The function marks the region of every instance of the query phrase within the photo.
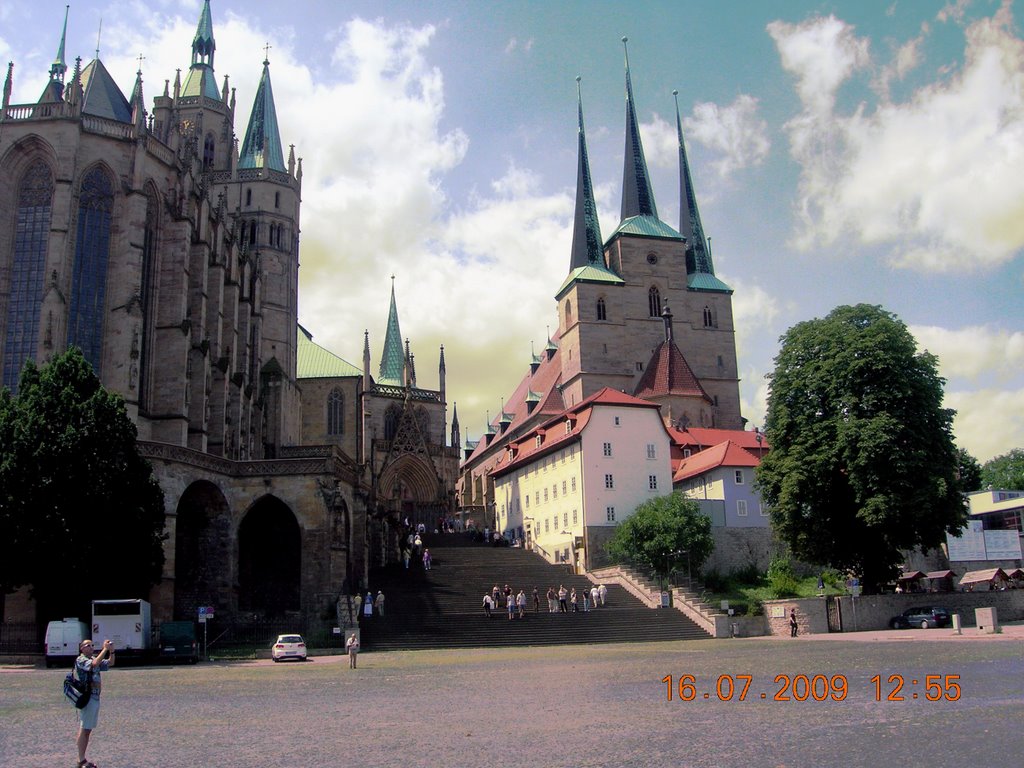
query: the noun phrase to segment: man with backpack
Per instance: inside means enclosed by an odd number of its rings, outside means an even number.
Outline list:
[[[81,641],[79,646],[80,654],[76,659],[74,673],[79,681],[87,684],[90,697],[88,703],[78,711],[80,725],[76,739],[79,760],[77,768],[95,768],[95,765],[87,760],[86,754],[92,731],[97,725],[100,702],[101,686],[101,672],[107,671],[114,662],[114,651],[113,642],[108,639],[103,642],[102,650],[95,652],[93,640],[87,639]]]

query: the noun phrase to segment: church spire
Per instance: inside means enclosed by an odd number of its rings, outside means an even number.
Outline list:
[[[51,81],[55,81],[63,83],[67,69],[65,58],[65,49],[67,25],[70,5],[67,5],[65,12],[65,16],[62,33],[57,53],[54,61],[51,66],[50,73]]]
[[[672,90],[675,99],[680,171],[680,216],[679,231],[686,239],[686,266],[688,275],[697,272],[714,275],[713,263],[702,226],[693,185],[684,142],[678,103],[678,90]]]
[[[265,58],[263,62],[263,70],[239,158],[239,168],[266,168],[286,172],[269,71],[269,60]]]
[[[394,283],[394,277],[392,274],[392,287],[388,320],[383,351],[380,364],[378,383],[396,386],[405,386],[405,375],[406,357],[404,352],[395,296]]]
[[[603,243],[600,230],[590,171],[583,116],[581,92],[581,77],[577,76],[578,108],[578,171],[575,215],[570,267],[570,271],[593,264],[603,263],[602,249]]]
[[[629,38],[623,37],[626,72],[626,130],[621,212],[622,221],[637,215],[649,216],[658,218],[648,170],[641,141],[638,122],[636,116],[626,44]]]
[[[204,0],[204,4],[198,21],[197,30],[192,43],[192,65],[204,64],[213,69],[214,54],[216,46],[214,38],[211,12],[209,0]]]

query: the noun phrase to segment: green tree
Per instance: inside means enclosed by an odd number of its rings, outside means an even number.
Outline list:
[[[698,572],[715,547],[711,534],[711,519],[700,512],[697,502],[675,493],[642,503],[633,514],[617,526],[607,546],[608,553],[615,560],[627,560],[650,569],[664,577],[685,562],[694,572]]]
[[[972,492],[982,489],[982,467],[975,457],[964,449],[958,448],[958,472],[963,492]]]
[[[874,305],[839,306],[826,317],[797,324],[785,334],[771,375],[765,431],[771,447],[757,471],[758,485],[775,529],[798,559],[852,571],[860,576],[866,590],[874,590],[891,578],[902,559],[901,550],[936,547],[965,524],[966,508],[958,475],[959,455],[952,438],[953,411],[942,407],[944,380],[937,374],[937,359],[928,352],[917,352],[915,338],[896,316]]]
[[[1024,449],[1016,448],[1006,454],[995,457],[984,464],[981,469],[981,481],[978,487],[1002,490],[1024,490]]]
[[[40,368],[29,362],[24,369],[16,397],[5,389],[0,394],[0,527],[5,533],[4,557],[0,558],[0,586],[4,591],[30,584],[43,619],[83,611],[91,598],[146,598],[150,587],[159,580],[163,565],[164,497],[148,462],[137,453],[136,429],[119,397],[104,390],[80,351],[71,349]]]

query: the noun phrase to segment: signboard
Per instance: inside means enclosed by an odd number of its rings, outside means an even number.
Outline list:
[[[991,560],[1002,559],[1020,559],[1022,555],[1019,533],[1015,530],[986,530],[984,534],[984,541],[987,558]]]
[[[952,561],[1019,559],[1022,555],[1019,533],[1015,530],[983,530],[982,520],[971,520],[959,537],[947,536],[948,557]]]
[[[198,621],[205,624],[209,620],[213,620],[215,613],[213,606],[200,606],[198,609]]]

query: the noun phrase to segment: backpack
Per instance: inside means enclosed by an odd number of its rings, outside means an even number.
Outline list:
[[[65,697],[78,709],[82,709],[89,703],[92,693],[92,670],[90,670],[87,680],[84,682],[78,680],[74,669],[68,673],[63,683],[63,692]]]

